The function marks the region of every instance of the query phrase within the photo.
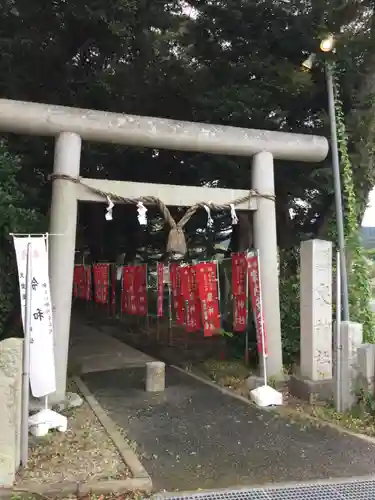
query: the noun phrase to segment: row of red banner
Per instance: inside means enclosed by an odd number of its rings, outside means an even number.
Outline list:
[[[176,263],[169,264],[169,278],[173,312],[177,324],[184,325],[189,332],[198,331],[203,328],[205,337],[219,333],[221,329],[217,264],[213,262],[206,262],[193,265],[180,265]],[[250,295],[258,337],[258,347],[260,352],[267,351],[266,346],[262,344],[265,337],[261,295],[261,285],[259,267],[259,258],[257,254],[236,253],[232,255],[233,331],[242,332],[246,330],[248,322],[248,296]],[[147,294],[147,265],[130,265],[122,267],[121,311],[128,314],[144,316],[148,315]],[[94,301],[100,304],[108,304],[110,299],[111,308],[114,314],[116,307],[116,267],[112,267],[113,276],[110,276],[110,264],[96,264],[92,266],[94,285]],[[74,296],[86,300],[92,300],[91,268],[89,266],[77,265],[74,270]],[[157,317],[163,316],[164,298],[164,263],[157,263]],[[111,298],[109,294],[110,282],[112,283],[111,290]]]
[[[170,264],[170,279],[174,313],[178,324],[186,326],[187,330],[191,332],[200,330],[203,326],[204,336],[211,336],[220,331],[220,315],[217,271],[217,267],[216,263],[202,263],[194,265],[185,265],[181,266],[177,264]]]

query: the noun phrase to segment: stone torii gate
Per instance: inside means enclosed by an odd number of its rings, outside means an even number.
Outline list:
[[[328,141],[323,137],[178,121],[168,119],[137,116],[11,100],[0,99],[0,130],[13,133],[56,137],[53,174],[57,175],[53,183],[50,232],[64,235],[50,240],[50,272],[55,338],[57,389],[54,400],[62,400],[65,394],[71,311],[77,215],[77,202],[81,200],[99,202],[107,201],[82,185],[77,184],[61,176],[80,177],[81,140],[122,144],[128,146],[145,147],[252,157],[251,181],[249,167],[249,189],[243,190],[136,183],[93,179],[83,179],[87,185],[125,197],[155,196],[170,206],[190,206],[196,203],[209,200],[216,204],[224,204],[248,195],[250,187],[262,195],[272,195],[265,198],[256,196],[236,208],[242,210],[254,210],[253,233],[254,246],[260,251],[265,326],[268,338],[269,354],[267,365],[269,375],[277,377],[282,373],[282,357],[276,227],[274,175],[274,159],[307,162],[316,162],[324,160],[328,152]]]

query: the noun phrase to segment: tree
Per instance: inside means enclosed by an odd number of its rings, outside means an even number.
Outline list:
[[[27,0],[14,0],[3,5],[0,18],[0,39],[2,51],[0,89],[7,97],[83,107],[91,107],[115,111],[230,124],[234,125],[330,135],[327,121],[325,80],[320,66],[310,75],[300,71],[300,62],[309,53],[317,50],[319,37],[327,31],[341,32],[338,56],[345,112],[353,139],[350,148],[353,161],[357,189],[361,191],[361,200],[365,200],[373,181],[367,157],[372,143],[368,120],[373,115],[370,104],[374,33],[371,1],[309,0],[286,2],[227,0],[190,0],[194,16],[179,1],[117,0],[108,5],[104,0],[63,2],[36,0],[31,8]],[[207,155],[85,144],[82,162],[83,175],[151,182],[181,182],[195,184],[216,181],[223,186],[246,187],[249,181],[249,163],[247,159],[215,157]],[[277,210],[281,247],[291,246],[305,235],[326,235],[328,221],[332,215],[333,199],[330,161],[314,167],[281,162],[276,168]],[[48,209],[50,192],[46,185],[52,159],[52,141],[11,138],[10,145],[16,152],[27,153],[29,160],[22,172],[23,180],[44,190],[38,202],[43,213]],[[81,219],[85,227],[89,219],[101,217],[100,210],[83,211]],[[292,220],[289,215],[291,208],[295,214]]]
[[[27,187],[19,184],[17,176],[21,169],[22,163],[20,158],[10,154],[4,141],[0,141],[0,246],[1,250],[0,259],[0,340],[5,336],[19,334],[18,329],[14,332],[15,324],[18,318],[20,297],[19,293],[17,271],[11,233],[30,233],[37,230],[40,217],[36,210],[28,206],[28,201],[26,195]]]
[[[338,34],[337,75],[342,96],[344,117],[350,138],[348,149],[354,177],[358,219],[363,212],[368,192],[374,184],[373,150],[374,120],[373,98],[375,67],[374,0],[296,0],[292,2],[264,0],[189,0],[190,10],[179,0],[113,0],[110,4],[102,0],[45,1],[11,0],[0,5],[0,91],[4,97],[122,112],[258,128],[329,135],[326,86],[322,64],[318,64],[310,74],[300,71],[300,62],[312,52],[317,52],[320,38],[330,31]],[[198,185],[209,182],[222,187],[244,188],[249,186],[250,168],[249,159],[121,147],[110,145],[84,144],[81,175],[113,179]],[[334,204],[330,158],[318,165],[303,165],[291,162],[276,162],[277,212],[280,248],[286,249],[298,246],[300,240],[315,236],[326,237],[331,227]],[[44,214],[48,211],[50,196],[48,180],[52,162],[52,140],[11,136],[8,142],[11,151],[22,155],[23,160],[17,178],[39,193],[30,203]],[[128,233],[135,220],[132,210],[117,210],[117,218],[112,225],[104,225],[104,207],[86,206],[80,212],[81,239],[88,243],[96,257],[110,256],[124,244],[123,234]],[[133,252],[145,242],[132,237]]]
[[[192,0],[197,12],[196,19],[192,20],[185,39],[185,46],[207,86],[200,99],[205,119],[214,116],[214,121],[236,125],[329,135],[327,115],[327,94],[322,66],[317,66],[311,74],[300,72],[300,63],[310,52],[317,52],[320,38],[331,31],[340,35],[337,53],[338,74],[343,95],[345,115],[351,126],[350,132],[351,140],[350,148],[358,200],[361,205],[360,216],[364,209],[369,189],[373,187],[372,156],[374,110],[372,109],[373,81],[375,71],[373,2],[367,1],[358,2],[324,1],[275,2],[232,0],[206,2],[202,0]],[[281,163],[276,170],[276,184],[278,203],[279,240],[282,246],[289,246],[300,240],[302,234],[325,236],[333,207],[333,193],[330,163],[329,159],[320,165],[310,167]],[[243,185],[248,180],[248,165],[243,161],[235,179]],[[230,176],[222,168],[220,182]],[[289,217],[291,208],[295,217]],[[227,169],[233,168],[228,162]]]

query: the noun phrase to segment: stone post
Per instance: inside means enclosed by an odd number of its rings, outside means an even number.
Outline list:
[[[0,414],[0,487],[11,487],[15,480],[16,473],[20,464],[20,446],[21,424],[22,364],[22,349],[23,343],[22,339],[14,338],[10,338],[0,342],[0,405],[1,409]]]
[[[271,198],[275,196],[274,179],[274,166],[272,153],[262,152],[253,156],[252,171],[252,188],[260,194],[258,201],[258,208],[253,215],[254,247],[259,250],[260,258],[260,271],[262,283],[262,297],[265,327],[268,347],[267,370],[268,376],[280,379],[283,375],[281,329],[279,291],[278,258],[275,200]],[[265,198],[261,196],[269,194],[270,198]]]
[[[301,375],[313,381],[332,380],[332,242],[320,240],[310,240],[301,243],[300,266],[300,304],[301,354],[300,365]]]
[[[64,400],[66,387],[67,365],[70,327],[75,248],[77,213],[77,207],[76,184],[60,177],[53,181],[52,192],[50,231],[51,235],[49,242],[50,275],[55,347],[56,379],[56,392],[50,399],[55,402]],[[54,167],[53,174],[69,175],[74,178],[78,177],[80,172],[81,138],[75,133],[63,132],[57,137],[55,147]]]
[[[300,258],[300,363],[299,371],[290,380],[290,390],[295,396],[312,401],[316,399],[329,399],[332,395],[332,311],[332,242],[315,239],[301,243]]]
[[[362,325],[358,323],[343,321],[341,324],[340,334],[341,340],[341,374],[340,378],[341,396],[341,411],[345,411],[351,408],[356,401],[360,373],[358,350],[361,347],[363,339],[363,332]]]
[[[360,386],[364,391],[370,393],[373,397],[375,394],[375,389],[374,385],[375,375],[375,344],[362,344],[358,349],[358,360],[360,380]]]
[[[165,363],[157,361],[153,361],[146,364],[146,392],[161,392],[165,390]]]

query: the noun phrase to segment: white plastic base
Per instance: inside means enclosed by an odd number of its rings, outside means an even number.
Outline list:
[[[278,392],[273,388],[267,385],[263,385],[251,391],[250,392],[250,398],[256,405],[260,407],[279,406],[283,405],[283,397],[282,393]]]
[[[37,437],[41,437],[47,435],[50,429],[56,429],[61,432],[66,432],[67,428],[67,418],[52,410],[48,409],[42,409],[37,413],[29,417],[28,421],[29,429],[30,433]]]

